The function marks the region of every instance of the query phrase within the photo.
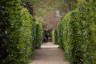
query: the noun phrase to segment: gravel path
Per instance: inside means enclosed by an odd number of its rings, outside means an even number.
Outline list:
[[[62,50],[58,48],[58,46],[51,43],[46,43],[48,44],[43,44],[41,47],[41,49],[36,50],[36,53],[33,59],[31,64],[70,64],[66,61],[64,61],[64,54]],[[45,45],[45,49],[44,47]],[[51,47],[50,48],[50,46],[51,46]],[[53,46],[53,47],[52,48],[52,46]]]

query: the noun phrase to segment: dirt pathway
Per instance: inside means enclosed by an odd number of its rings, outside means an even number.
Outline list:
[[[62,50],[58,48],[58,46],[51,43],[45,43],[47,44],[43,44],[41,47],[41,49],[36,50],[36,53],[33,59],[31,64],[70,64],[68,62],[64,61],[64,54]],[[52,48],[52,46],[53,46],[53,47]]]

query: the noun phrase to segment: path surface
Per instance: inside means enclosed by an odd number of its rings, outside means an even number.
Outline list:
[[[36,50],[36,53],[33,59],[31,64],[70,64],[68,62],[64,61],[64,54],[62,50],[58,48],[58,46],[51,43],[45,43],[47,44],[43,44],[41,47],[41,49]]]

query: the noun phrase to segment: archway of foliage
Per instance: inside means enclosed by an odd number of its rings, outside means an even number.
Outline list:
[[[57,34],[59,39],[58,40],[59,42],[57,43],[61,46],[59,47],[62,47],[65,52],[66,58],[67,59],[73,64],[96,64],[96,1],[94,0],[79,0],[78,7],[74,10],[66,15],[59,24],[57,30],[56,28]],[[56,42],[57,40],[56,41],[57,37],[55,37],[55,38]],[[62,35],[64,36],[61,36]]]

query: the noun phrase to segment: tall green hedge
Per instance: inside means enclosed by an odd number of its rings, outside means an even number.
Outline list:
[[[51,36],[54,36],[54,40],[53,38],[55,44],[59,44],[58,41],[59,36],[58,38],[58,33],[57,29],[53,32],[55,33]]]
[[[27,62],[30,55],[31,57],[32,51],[32,18],[27,9],[22,6],[21,5],[21,1],[19,0],[1,0],[0,3],[0,8],[1,6],[0,10],[2,7],[2,11],[1,9],[0,12],[3,12],[1,16],[0,14],[0,32],[1,30],[0,34],[3,36],[0,36],[0,39],[2,39],[2,42],[0,42],[0,64],[27,64]],[[3,44],[4,42],[4,46]]]
[[[43,42],[43,25],[39,22],[35,21],[34,23],[33,21],[33,29],[32,27],[33,33],[33,50],[39,48],[40,48],[40,47]]]
[[[35,20],[32,24],[32,35],[33,39],[32,37],[32,42],[33,46],[32,44],[32,49],[34,52],[36,45],[35,47],[36,41],[36,24]]]
[[[70,17],[65,20],[67,22],[65,24],[67,28],[65,28],[65,32],[66,30],[65,34],[67,34],[65,39],[66,41],[65,40],[64,45],[65,55],[66,53],[68,57],[73,64],[84,64],[82,63],[88,61],[86,62],[90,63],[88,62],[90,58],[89,56],[90,55],[86,53],[88,52],[87,47],[89,42],[88,38],[89,40],[88,27],[87,29],[88,25],[86,22],[87,21],[84,21],[80,20],[80,18],[77,10],[75,11],[73,11],[73,12],[69,14],[70,15],[66,17]],[[66,52],[67,50],[67,54]]]
[[[65,50],[65,55],[68,60],[70,60],[72,55],[71,50],[72,49],[71,46],[72,48],[71,44],[70,40],[71,42],[71,35],[70,37],[71,33],[70,27],[71,29],[69,22],[70,24],[70,15],[69,17],[70,13],[69,12],[59,24],[58,26],[62,26],[58,28],[57,29],[59,33],[59,35],[58,39],[60,47],[63,48],[64,52]],[[62,35],[63,36],[60,36],[60,32]],[[62,29],[61,30],[61,28],[62,28]],[[61,41],[61,39],[62,39],[62,40]]]
[[[35,43],[36,48],[40,48],[40,47],[43,42],[43,27],[41,23],[37,22],[36,23],[36,45]]]
[[[63,35],[63,26],[62,21],[58,26],[57,34],[58,32],[58,36],[57,40],[58,38],[58,43],[63,50],[63,44],[64,40],[62,39],[66,36]],[[62,38],[61,39],[61,37],[62,37]]]
[[[64,18],[60,23],[58,26],[59,28],[55,29],[60,33],[63,34],[63,36],[60,36],[60,34],[59,34],[59,38],[58,38],[60,42],[58,43],[61,43],[60,46],[63,47],[61,46],[62,44],[65,52],[66,57],[71,63],[76,64],[96,64],[96,1],[94,0],[79,0],[78,7],[79,8],[75,8],[77,9],[67,14]],[[62,33],[62,29],[63,27],[63,33]],[[60,25],[61,27],[59,27]],[[62,38],[63,40],[61,40]],[[63,43],[61,42],[63,41]]]
[[[0,63],[2,64],[4,59],[8,56],[8,54],[7,49],[6,51],[9,41],[6,29],[8,28],[8,23],[9,25],[8,21],[7,23],[8,17],[5,16],[9,16],[5,13],[7,13],[4,7],[5,7],[4,3],[5,5],[4,1],[0,1]]]
[[[56,41],[55,37],[56,39],[55,35],[55,31],[53,29],[52,34],[52,43],[53,41],[56,45],[55,41]]]

